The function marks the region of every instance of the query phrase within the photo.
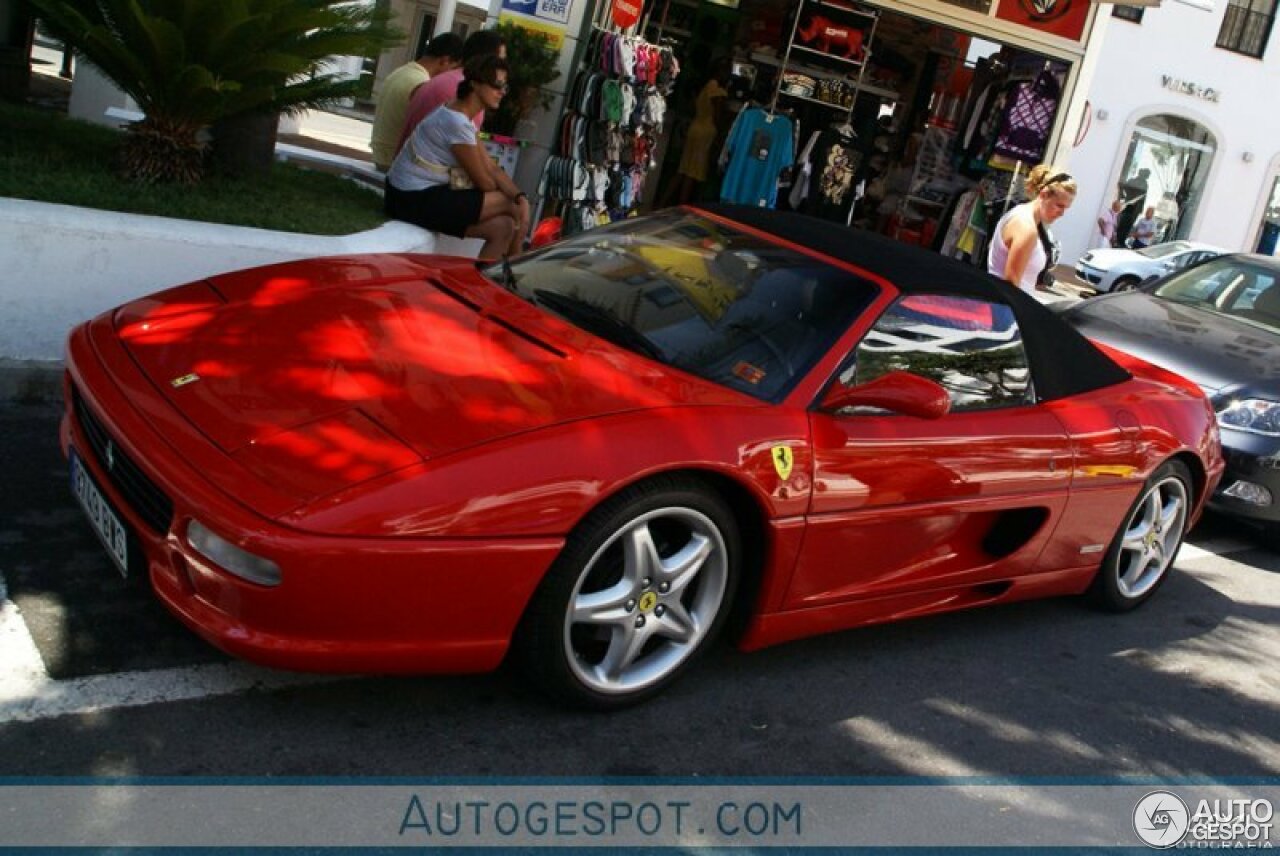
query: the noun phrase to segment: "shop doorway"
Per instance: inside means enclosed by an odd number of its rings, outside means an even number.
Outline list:
[[[1195,219],[1218,146],[1216,138],[1206,127],[1192,119],[1174,114],[1154,114],[1140,119],[1134,129],[1128,145],[1116,192],[1125,204],[1117,223],[1117,240],[1124,241],[1134,222],[1152,207],[1157,223],[1156,242],[1193,238]]]
[[[1261,254],[1275,256],[1280,248],[1280,171],[1273,171],[1271,180],[1270,191],[1263,213],[1263,218],[1254,245],[1254,251]]]

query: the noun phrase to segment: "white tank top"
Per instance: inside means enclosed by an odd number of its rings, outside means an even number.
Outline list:
[[[1034,232],[1035,226],[1030,204],[1024,203],[1011,209],[1000,218],[993,232],[988,251],[988,272],[997,277],[1003,279],[1009,251],[1003,235],[1005,226],[1015,218],[1023,218]],[[1013,283],[1026,292],[1034,292],[1037,279],[1040,273],[1044,268],[1047,258],[1043,245],[1037,236],[1029,259],[1018,283]]]

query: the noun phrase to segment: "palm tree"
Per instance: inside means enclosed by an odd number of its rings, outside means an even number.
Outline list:
[[[203,173],[207,146],[202,133],[206,128],[230,117],[322,106],[353,92],[357,84],[322,69],[327,59],[335,55],[367,55],[381,50],[391,38],[385,18],[371,3],[346,0],[28,0],[52,35],[64,40],[137,102],[145,118],[129,126],[123,150],[125,175],[139,181],[197,182]]]
[[[384,4],[328,0],[250,0],[260,23],[226,57],[225,77],[239,81],[240,89],[227,95],[222,115],[213,130],[214,155],[220,166],[235,173],[268,169],[273,154],[278,114],[331,106],[343,99],[361,94],[362,81],[341,75],[330,63],[334,56],[375,56],[401,35],[390,27]]]

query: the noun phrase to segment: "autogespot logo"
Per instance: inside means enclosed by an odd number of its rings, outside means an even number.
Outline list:
[[[1135,807],[1133,817],[1133,826],[1138,837],[1149,846],[1162,849],[1172,847],[1181,842],[1188,832],[1189,824],[1189,811],[1184,801],[1174,794],[1164,791],[1155,791],[1144,796]]]

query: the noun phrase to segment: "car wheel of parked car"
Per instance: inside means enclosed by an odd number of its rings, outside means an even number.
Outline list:
[[[1112,290],[1114,292],[1120,292],[1134,290],[1140,283],[1140,279],[1135,276],[1120,276],[1114,283]]]
[[[1190,471],[1179,461],[1167,461],[1151,476],[1114,537],[1090,589],[1091,599],[1102,608],[1118,612],[1133,609],[1149,598],[1166,578],[1184,538],[1192,500]]]
[[[717,635],[729,614],[737,582],[741,542],[733,513],[722,499],[692,478],[655,479],[634,487],[601,506],[579,525],[535,594],[522,621],[513,652],[537,686],[561,700],[596,708],[615,708],[642,701],[671,683]]]

